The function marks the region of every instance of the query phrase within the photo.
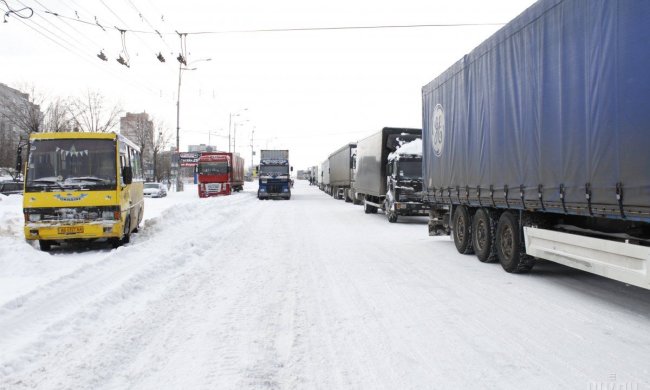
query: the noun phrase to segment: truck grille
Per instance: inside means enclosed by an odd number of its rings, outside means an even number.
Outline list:
[[[267,187],[267,192],[270,193],[281,193],[282,191],[283,186],[280,184],[268,184]]]

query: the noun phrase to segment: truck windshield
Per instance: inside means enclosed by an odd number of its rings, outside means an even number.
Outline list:
[[[226,161],[222,162],[203,162],[199,163],[198,168],[198,173],[201,174],[207,175],[224,174],[228,173],[228,165]]]
[[[260,168],[260,174],[267,175],[288,175],[289,173],[289,167],[286,165],[274,166],[276,165],[262,165]]]
[[[117,185],[116,162],[116,145],[114,140],[106,139],[53,139],[49,140],[32,140],[30,147],[30,152],[26,178],[26,191],[58,191],[72,189],[102,190],[115,189]]]
[[[421,160],[400,160],[398,166],[399,178],[404,179],[422,179],[422,164]]]

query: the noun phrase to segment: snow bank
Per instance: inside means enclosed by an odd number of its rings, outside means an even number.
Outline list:
[[[82,250],[73,252],[68,251],[47,253],[41,252],[36,241],[28,241],[24,239],[22,207],[23,195],[0,195],[0,307],[60,278],[74,273],[87,266],[101,262],[110,251],[110,247],[99,246],[93,251]],[[198,198],[196,185],[185,185],[185,192],[170,192],[167,198],[145,199],[145,210],[143,228],[151,224],[155,224],[157,219],[163,215],[165,211],[174,205],[179,209]]]

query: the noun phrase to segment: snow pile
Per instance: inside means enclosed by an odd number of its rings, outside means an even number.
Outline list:
[[[406,143],[402,145],[389,155],[388,160],[392,160],[397,159],[401,156],[408,155],[413,155],[422,156],[422,139],[416,139]]]

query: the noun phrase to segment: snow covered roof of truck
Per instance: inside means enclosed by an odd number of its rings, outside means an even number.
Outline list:
[[[416,139],[405,143],[398,147],[394,152],[390,153],[388,157],[388,161],[398,160],[399,159],[406,156],[415,157],[422,157],[422,139]]]

